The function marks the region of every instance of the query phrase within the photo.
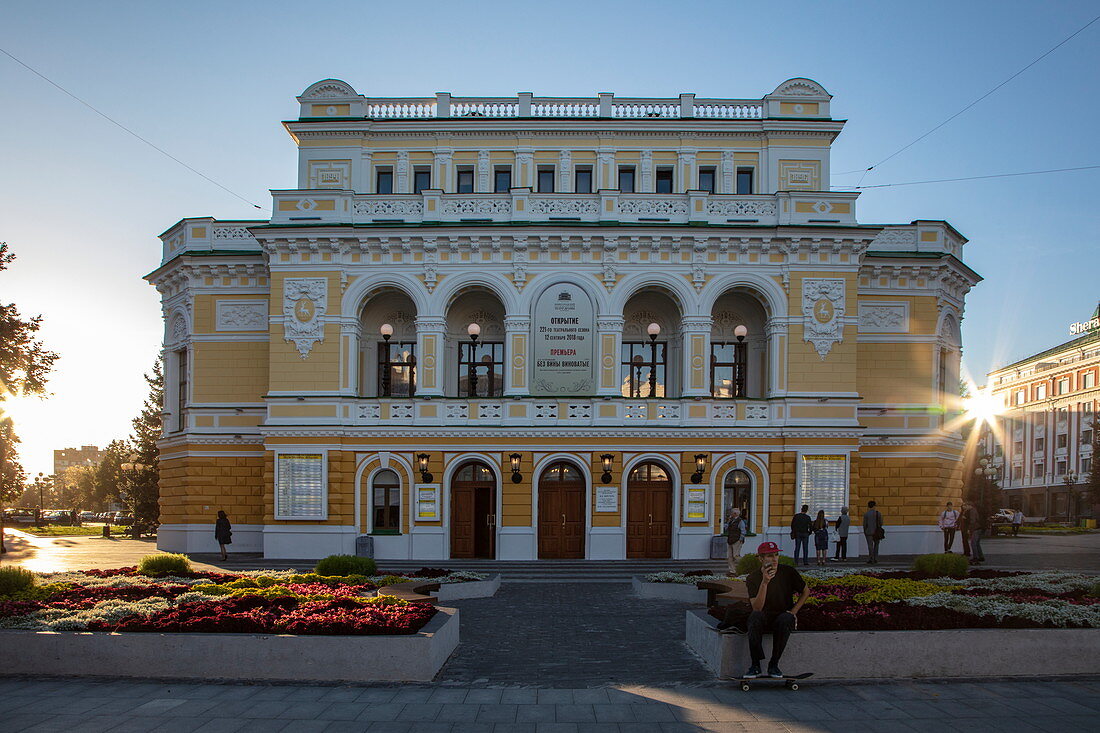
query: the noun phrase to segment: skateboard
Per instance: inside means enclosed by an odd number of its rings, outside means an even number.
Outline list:
[[[782,680],[786,688],[795,691],[799,689],[799,682],[812,676],[813,672],[808,672],[797,675],[785,675],[781,678],[773,678],[765,676],[754,678],[731,678],[737,681],[743,691],[749,691],[753,683],[764,682],[777,682]]]

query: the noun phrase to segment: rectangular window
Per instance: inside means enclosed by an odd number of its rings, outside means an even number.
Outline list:
[[[1063,449],[1067,448],[1068,444],[1068,435],[1064,433],[1056,435],[1056,449]]]
[[[999,443],[994,444],[994,457],[1001,457],[1003,454],[1003,446]]]
[[[458,367],[459,397],[490,397],[503,395],[503,386],[504,342],[479,342],[475,345],[467,341],[459,343],[460,351]]]
[[[1041,400],[1047,398],[1047,388],[1045,384],[1039,384],[1035,389],[1036,400]]]
[[[1022,466],[1018,465],[1014,465],[1012,468],[1012,479],[1015,483],[1022,479]]]
[[[431,173],[429,168],[417,168],[414,172],[413,193],[418,194],[423,191],[431,188]]]
[[[711,391],[713,397],[721,399],[742,398],[746,397],[746,344],[742,342],[711,342]]]
[[[1069,388],[1070,380],[1067,378],[1061,378],[1058,382],[1058,395],[1064,395],[1070,393],[1070,386]]]
[[[1086,389],[1095,387],[1096,373],[1091,371],[1083,374],[1082,377],[1082,388]]]
[[[1056,476],[1064,476],[1066,472],[1066,461],[1056,461]]]
[[[555,189],[555,169],[551,166],[539,166],[537,174],[537,192],[542,193],[553,193]]]
[[[1024,445],[1023,441],[1014,441],[1013,455],[1017,457],[1022,456],[1024,449]]]
[[[186,415],[189,375],[188,355],[186,348],[176,352],[177,356],[177,378],[178,386],[176,400],[176,430],[181,431],[186,430]]]
[[[400,530],[400,484],[396,473],[391,470],[383,470],[377,474],[373,482],[373,495],[372,530],[391,533]]]
[[[508,193],[512,187],[511,178],[512,173],[510,167],[497,167],[494,172],[494,193]]]
[[[698,189],[712,193],[716,193],[716,169],[713,167],[701,167],[699,170],[699,176]]]
[[[1082,457],[1080,461],[1081,465],[1081,474],[1091,474],[1091,468],[1092,458],[1090,457],[1086,458]]]
[[[593,193],[593,175],[591,167],[577,167],[574,174],[575,180],[575,193]]]
[[[299,519],[322,520],[327,519],[324,454],[285,454],[278,456],[276,464],[276,493],[275,519]]]
[[[621,354],[621,392],[623,396],[635,398],[664,397],[666,380],[666,342],[658,341],[654,344],[650,342],[623,342]]]
[[[1020,389],[1015,392],[1014,403],[1016,405],[1023,405],[1026,401],[1026,390]]]
[[[622,193],[631,193],[635,192],[635,168],[632,166],[620,166],[618,170],[618,190]]]
[[[381,194],[393,194],[393,174],[392,169],[386,168],[379,168],[376,173],[376,193]]]
[[[656,170],[655,185],[655,192],[659,194],[669,194],[673,193],[673,168],[669,167],[658,167]]]
[[[1045,464],[1041,462],[1033,464],[1033,478],[1043,478],[1045,471]]]
[[[736,193],[740,195],[749,195],[753,193],[753,184],[754,168],[738,168],[736,174]]]
[[[1092,443],[1093,433],[1092,429],[1085,429],[1081,431],[1080,439],[1081,445],[1089,445]]]
[[[474,192],[474,172],[472,168],[460,168],[457,172],[457,193],[461,194]]]
[[[378,377],[378,395],[385,397],[410,397],[415,395],[416,367],[415,342],[379,342],[378,347],[379,362]]]
[[[1034,451],[1038,453],[1045,450],[1045,437],[1038,437],[1034,439]]]
[[[848,470],[847,461],[844,455],[803,455],[802,463],[799,504],[809,504],[812,516],[824,509],[828,518],[840,514],[841,508],[848,505],[847,494]]]

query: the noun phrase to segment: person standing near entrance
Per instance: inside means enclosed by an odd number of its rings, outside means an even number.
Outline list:
[[[735,574],[737,564],[740,558],[746,532],[745,520],[740,516],[740,509],[734,507],[730,512],[726,522],[725,531],[727,539],[727,553],[728,571],[730,575]]]
[[[808,548],[809,540],[812,530],[812,521],[808,513],[809,505],[802,505],[801,511],[792,518],[791,525],[791,537],[795,542],[794,559],[796,563],[798,562],[799,550],[801,548],[803,561],[803,565],[808,565]]]
[[[884,537],[883,521],[881,513],[876,508],[876,502],[872,500],[868,502],[868,508],[863,517],[863,528],[868,548],[868,557],[867,564],[878,564],[879,543]]]
[[[959,512],[953,509],[952,502],[949,501],[939,517],[938,524],[944,535],[944,553],[951,553],[959,517]]]
[[[1024,520],[1024,516],[1022,510],[1017,507],[1013,514],[1011,522],[1012,526],[1012,534],[1014,537],[1018,535],[1019,530]]]
[[[850,527],[851,520],[848,507],[842,507],[840,515],[835,522],[836,530],[838,536],[834,560],[839,561],[847,559],[847,543]]]
[[[828,548],[828,521],[826,518],[824,510],[819,510],[817,515],[812,524],[812,529],[814,537],[815,549],[815,554],[817,565],[822,566],[826,565],[827,552]]]
[[[221,555],[221,560],[226,562],[227,556],[226,545],[231,544],[232,527],[225,510],[219,510],[215,525],[215,539],[219,544]]]
[[[984,563],[985,559],[981,546],[981,540],[984,528],[984,522],[978,509],[972,502],[968,501],[964,505],[964,514],[967,519],[967,527],[969,534],[970,556],[970,562],[974,564]]]

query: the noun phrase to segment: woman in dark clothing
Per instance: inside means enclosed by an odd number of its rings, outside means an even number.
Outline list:
[[[959,514],[957,525],[961,538],[963,554],[969,557],[971,552],[969,539],[970,533],[970,529],[967,508],[967,502],[964,500],[962,510]]]
[[[227,558],[226,545],[231,544],[232,526],[226,514],[223,510],[219,510],[214,532],[216,541],[219,543],[221,554],[221,560],[226,562]]]
[[[812,525],[812,530],[814,535],[817,564],[822,566],[827,564],[826,560],[828,547],[828,522],[825,516],[825,511],[820,509]]]

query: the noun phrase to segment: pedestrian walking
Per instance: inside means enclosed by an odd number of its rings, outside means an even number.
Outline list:
[[[876,508],[876,502],[872,500],[867,503],[868,508],[863,517],[863,528],[868,548],[868,557],[867,564],[878,564],[879,543],[885,536],[882,515]]]
[[[216,540],[219,544],[222,562],[227,560],[227,554],[226,545],[232,544],[232,526],[224,510],[219,510],[217,516],[214,533]]]
[[[1019,530],[1024,520],[1024,516],[1021,509],[1017,508],[1013,514],[1012,519],[1012,534],[1014,537],[1018,535]]]
[[[968,557],[971,555],[970,540],[970,530],[968,513],[966,511],[968,503],[965,499],[962,503],[957,522],[957,530],[960,538],[962,549],[962,553]]]
[[[953,509],[952,502],[948,501],[939,518],[938,525],[943,533],[944,537],[944,553],[951,553],[959,517],[959,512]]]
[[[816,517],[813,522],[812,529],[814,537],[817,565],[822,566],[827,564],[826,560],[828,547],[828,520],[826,519],[824,510],[819,510]]]
[[[847,543],[849,532],[851,519],[848,507],[842,507],[840,514],[835,522],[836,531],[838,536],[834,560],[839,561],[847,559]]]
[[[969,533],[970,555],[970,562],[973,564],[979,564],[984,563],[985,559],[981,544],[982,536],[984,532],[985,522],[982,516],[982,512],[971,502],[967,502],[964,512],[967,517],[967,525]]]
[[[808,513],[809,509],[809,505],[803,505],[800,512],[793,517],[791,523],[791,539],[795,541],[794,561],[798,563],[799,549],[801,548],[803,560],[803,565],[808,565],[808,548],[809,540],[812,530],[812,521]]]
[[[747,528],[744,520],[740,515],[740,509],[734,508],[730,512],[727,518],[725,529],[727,541],[727,553],[728,571],[730,575],[734,575],[741,553]]]

